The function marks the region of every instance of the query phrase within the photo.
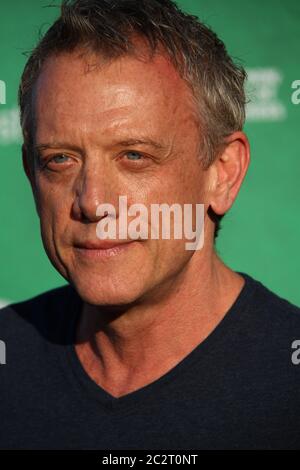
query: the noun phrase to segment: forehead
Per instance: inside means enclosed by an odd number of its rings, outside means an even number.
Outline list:
[[[168,132],[171,128],[175,129],[188,123],[191,119],[196,120],[196,110],[191,91],[165,54],[157,53],[152,60],[141,60],[134,56],[127,55],[105,63],[96,53],[90,53],[83,55],[79,51],[71,53],[62,53],[47,59],[35,86],[34,93],[34,105],[37,128],[37,132],[41,138],[46,134],[68,133],[104,131],[107,136],[110,128],[114,133],[117,126],[121,131],[131,126],[150,129],[161,133]]]

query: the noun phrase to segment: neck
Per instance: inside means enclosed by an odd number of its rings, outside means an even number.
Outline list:
[[[142,387],[163,375],[177,364],[210,334],[222,319],[240,293],[244,283],[243,278],[228,268],[214,252],[209,263],[192,262],[175,278],[168,281],[168,285],[160,287],[160,292],[154,292],[145,299],[128,306],[106,308],[84,304],[77,332],[76,350],[83,366],[90,377],[113,396],[118,397]]]

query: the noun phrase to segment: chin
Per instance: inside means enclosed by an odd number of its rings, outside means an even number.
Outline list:
[[[143,284],[140,279],[131,280],[125,277],[123,280],[119,279],[115,283],[111,278],[110,280],[99,277],[99,279],[85,279],[74,276],[70,280],[81,299],[85,302],[92,305],[107,306],[132,304],[134,302],[144,294]]]

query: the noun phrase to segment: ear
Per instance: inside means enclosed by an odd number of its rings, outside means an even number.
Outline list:
[[[210,168],[210,205],[214,212],[219,215],[223,215],[229,210],[237,196],[239,190],[247,171],[250,161],[250,149],[247,137],[243,132],[237,131],[226,138],[225,147],[221,152],[213,163]]]

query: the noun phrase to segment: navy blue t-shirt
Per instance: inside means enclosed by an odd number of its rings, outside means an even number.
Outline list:
[[[6,349],[6,363],[0,365],[0,449],[140,449],[147,450],[166,449],[170,450],[233,449],[300,449],[300,363],[296,340],[300,340],[300,309],[271,292],[262,284],[245,273],[241,273],[246,282],[238,297],[223,319],[209,336],[167,373],[146,386],[118,398],[113,397],[90,378],[81,365],[74,347],[74,335],[82,304],[75,290],[69,285],[47,292],[27,301],[11,305],[0,311],[0,340],[4,341]]]

